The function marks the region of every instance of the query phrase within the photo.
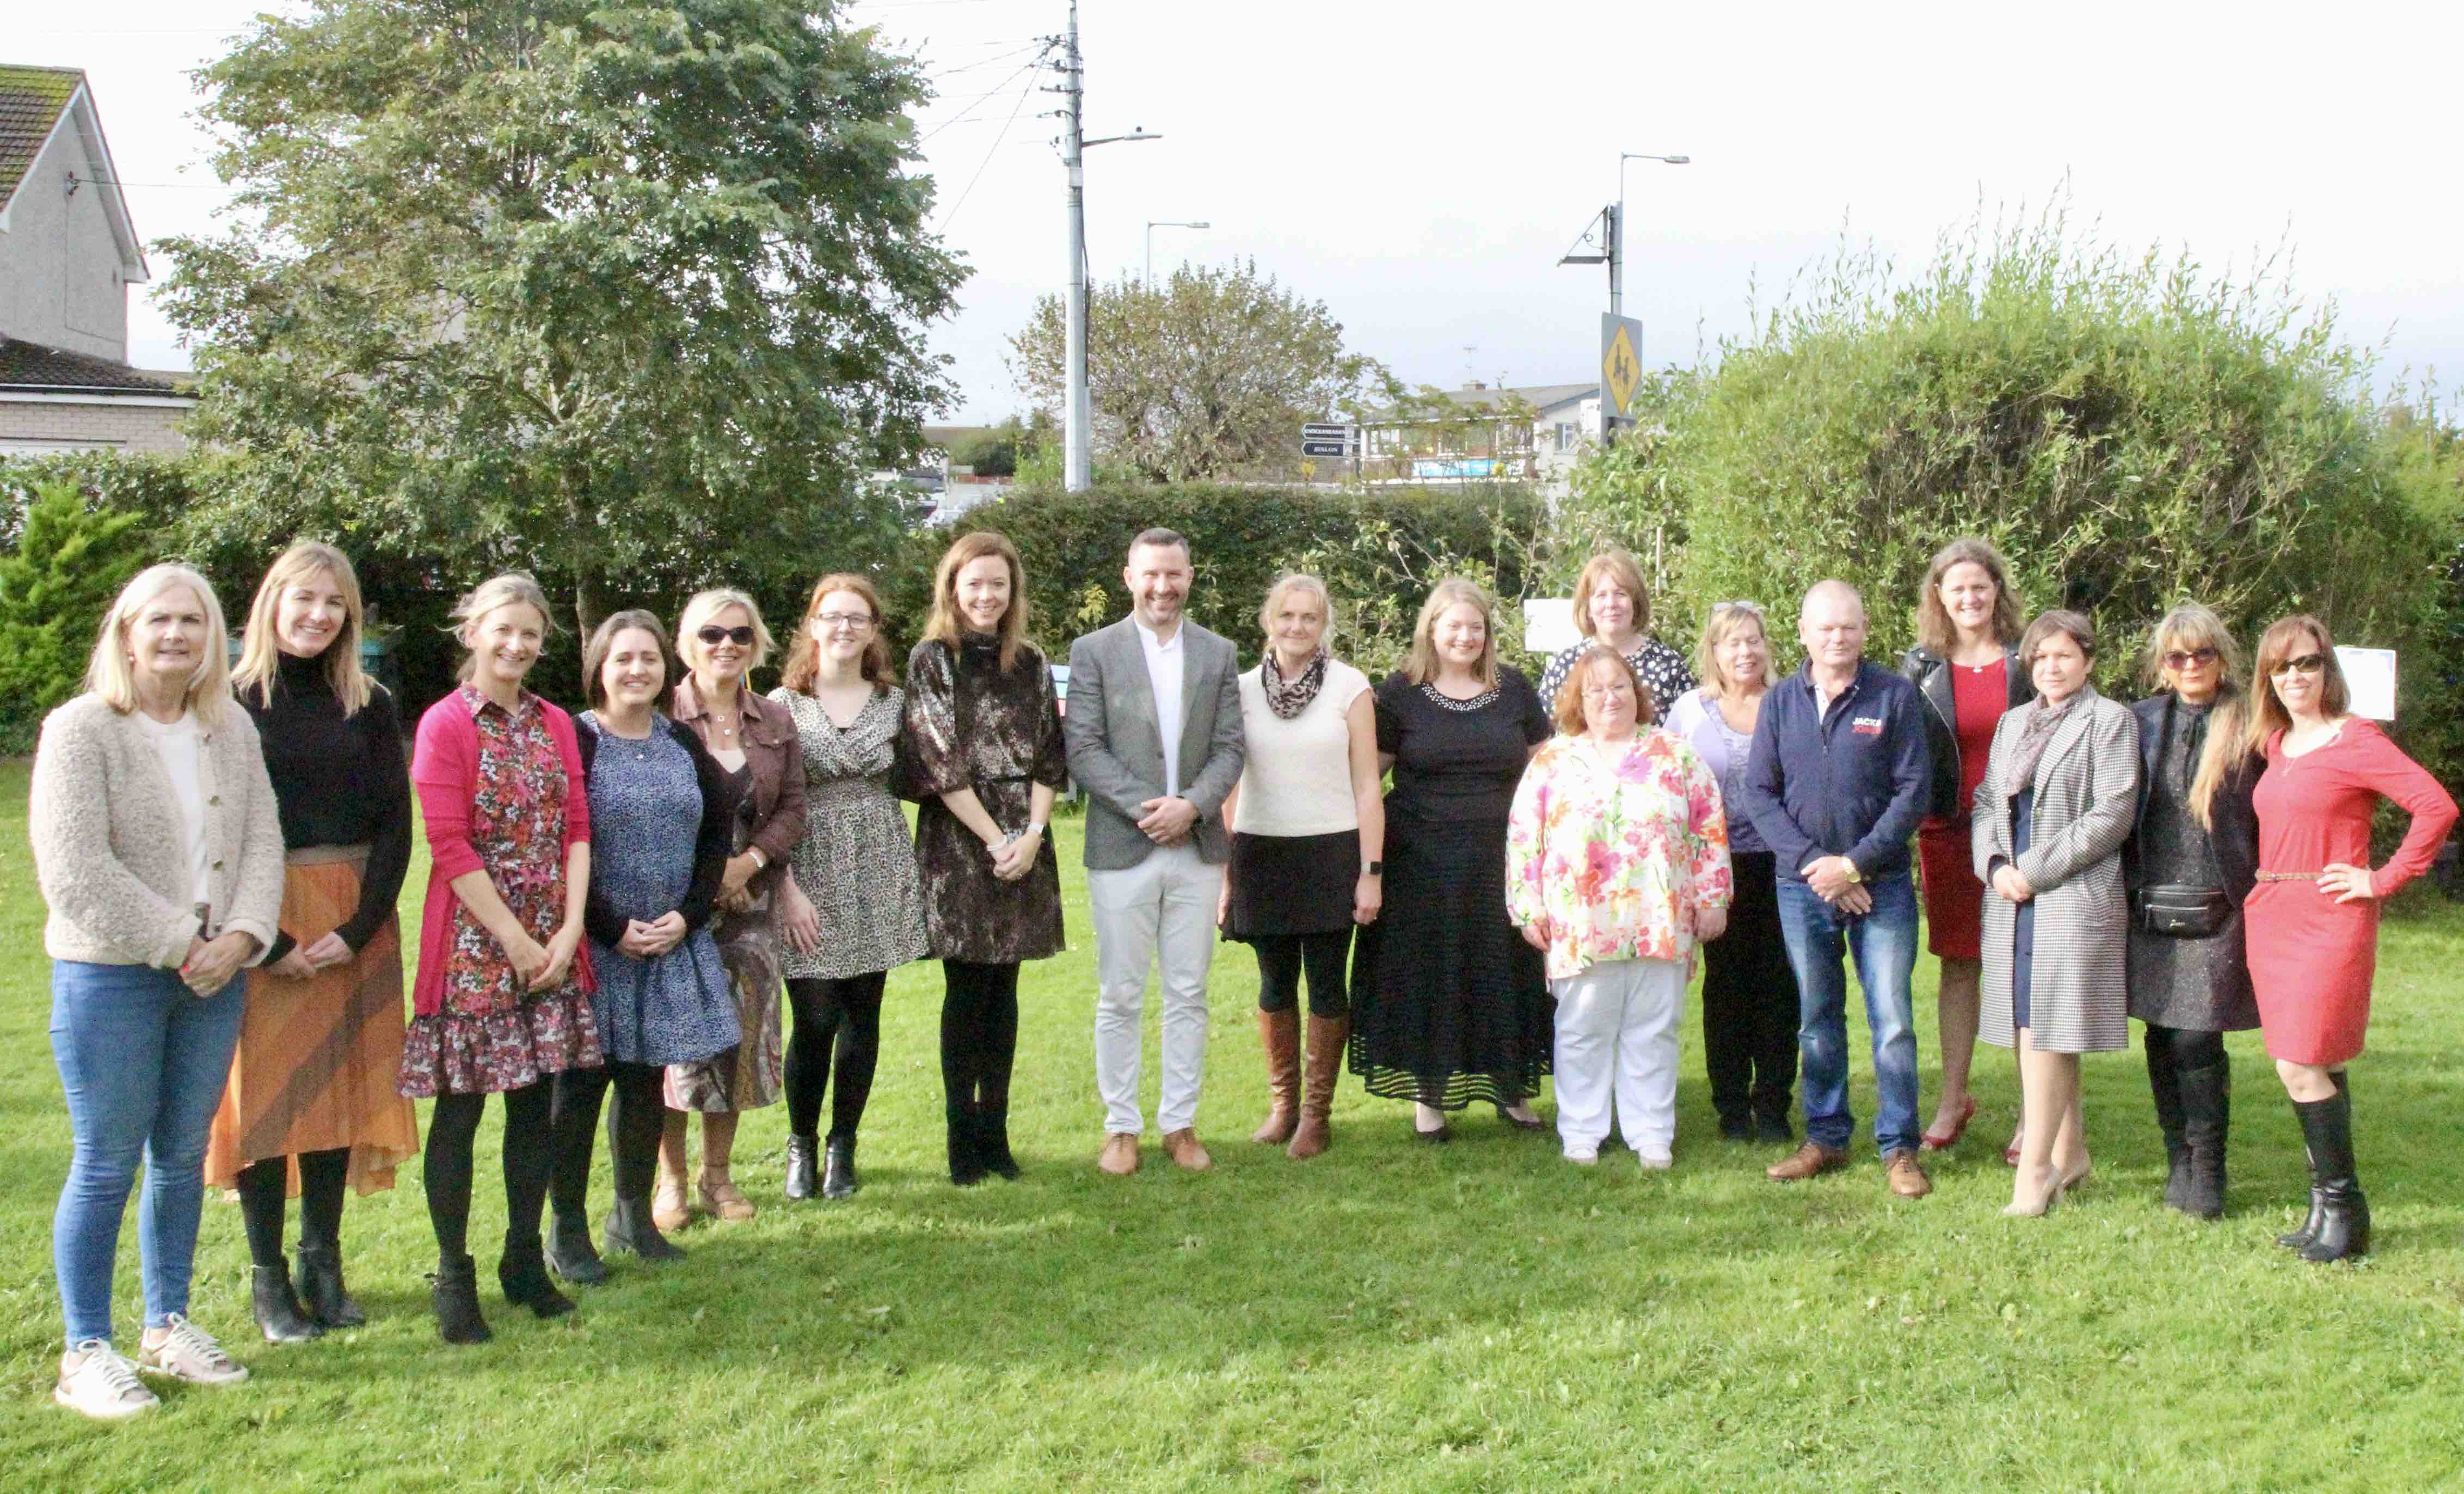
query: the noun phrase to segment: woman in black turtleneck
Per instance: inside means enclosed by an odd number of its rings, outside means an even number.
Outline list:
[[[395,1164],[419,1150],[415,1115],[395,1088],[404,1038],[402,965],[395,906],[412,849],[411,803],[396,702],[361,667],[362,599],[350,561],[332,546],[301,541],[275,561],[255,594],[233,683],[238,701],[256,723],[278,807],[288,862],[278,933],[251,990],[228,1089],[211,1131],[206,1181],[238,1188],[253,1268],[253,1315],[269,1342],[297,1341],[365,1321],[345,1290],[338,1252],[345,1184],[364,1193],[392,1187]],[[301,1226],[296,1284],[283,1258],[286,1196],[300,1193]]]

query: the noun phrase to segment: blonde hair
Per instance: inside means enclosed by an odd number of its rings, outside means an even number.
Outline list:
[[[2211,609],[2196,603],[2184,603],[2169,611],[2150,634],[2143,668],[2150,684],[2169,689],[2163,657],[2175,642],[2190,649],[2209,647],[2216,652],[2220,668],[2217,696],[2209,714],[2206,733],[2188,795],[2188,806],[2197,823],[2211,830],[2214,796],[2232,769],[2248,755],[2242,740],[2248,729],[2249,701],[2238,684],[2243,663],[2238,645],[2224,623]]]
[[[1471,605],[1481,613],[1485,626],[1483,652],[1476,672],[1484,687],[1493,687],[1497,681],[1496,646],[1493,602],[1479,585],[1459,576],[1439,580],[1419,613],[1403,673],[1414,684],[1424,684],[1438,676],[1439,664],[1433,633],[1438,618],[1454,605]]]
[[[330,575],[345,605],[345,623],[341,635],[331,640],[321,657],[329,682],[347,719],[367,705],[375,686],[363,668],[360,648],[363,627],[363,594],[351,562],[340,549],[323,542],[301,540],[287,548],[267,570],[252,603],[242,641],[241,658],[231,679],[235,691],[255,688],[269,704],[279,680],[277,616],[282,592],[321,573]]]
[[[1272,622],[1279,605],[1287,591],[1304,591],[1314,596],[1320,608],[1322,632],[1321,647],[1331,634],[1334,620],[1331,595],[1323,581],[1317,575],[1302,572],[1286,572],[1270,585],[1259,613],[1259,622],[1263,633],[1271,634]]]
[[[1763,609],[1752,602],[1721,602],[1712,608],[1705,623],[1696,650],[1696,672],[1713,697],[1725,697],[1734,684],[1717,660],[1716,650],[1746,624],[1751,624],[1764,636],[1767,656],[1771,652],[1771,635]],[[1771,680],[1771,662],[1767,657],[1764,679],[1767,686]]]
[[[1611,663],[1629,680],[1637,701],[1637,725],[1656,725],[1660,715],[1656,695],[1623,654],[1603,644],[1595,643],[1585,647],[1560,683],[1552,706],[1552,717],[1558,729],[1563,735],[1579,736],[1588,728],[1583,706],[1584,682],[1595,668],[1604,662]]]
[[[1633,598],[1635,613],[1633,626],[1638,636],[1650,633],[1651,604],[1637,560],[1624,549],[1608,549],[1593,556],[1580,570],[1573,594],[1573,612],[1579,635],[1585,637],[1593,637],[1595,626],[1588,610],[1591,597],[1603,580],[1614,580]]]
[[[955,595],[957,573],[967,563],[988,556],[999,556],[1006,563],[1012,593],[1000,624],[1000,668],[1005,673],[1014,667],[1020,648],[1026,642],[1027,608],[1023,564],[1015,545],[1000,531],[979,530],[960,537],[948,548],[935,569],[933,605],[923,636],[957,653],[967,631]]]
[[[472,626],[498,608],[513,605],[530,605],[540,616],[543,634],[553,634],[558,630],[542,588],[526,572],[507,572],[488,579],[464,595],[451,613],[454,636],[465,651],[456,678],[467,683],[475,678],[476,657],[470,636]]]
[[[1943,546],[1931,559],[1918,599],[1916,622],[1920,646],[1947,661],[1957,646],[1957,631],[1940,598],[1940,586],[1947,572],[1960,564],[1975,564],[1985,570],[1996,588],[1991,625],[1996,641],[2007,647],[2021,636],[2023,627],[2018,601],[2009,582],[2004,560],[1991,544],[1980,538],[1962,537]]]
[[[792,691],[809,694],[818,678],[820,644],[811,628],[825,596],[839,592],[857,594],[865,600],[872,614],[872,631],[859,664],[861,678],[882,687],[896,685],[886,630],[883,603],[872,581],[859,574],[840,572],[823,576],[814,587],[782,669],[781,685]]]
[[[728,606],[740,606],[747,612],[754,633],[754,654],[746,672],[764,666],[777,645],[754,598],[740,590],[730,588],[704,589],[688,600],[680,614],[672,646],[679,661],[688,672],[697,667],[698,644],[696,630]]]
[[[2173,608],[2161,619],[2149,635],[2143,661],[2144,678],[2150,687],[2167,687],[2165,655],[2177,639],[2188,651],[2206,646],[2216,652],[2224,680],[2230,684],[2241,675],[2244,663],[2239,647],[2221,618],[2210,609],[2197,603],[2184,603]]]
[[[203,574],[185,564],[165,563],[147,568],[128,582],[103,615],[85,677],[85,687],[123,716],[139,706],[134,665],[127,637],[128,628],[142,607],[174,585],[187,586],[196,595],[208,623],[203,657],[187,683],[182,703],[208,730],[221,725],[224,705],[232,701],[225,617],[213,590]]]

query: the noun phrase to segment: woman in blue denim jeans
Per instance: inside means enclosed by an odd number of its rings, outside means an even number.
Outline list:
[[[259,960],[275,936],[285,868],[279,817],[254,726],[231,694],[223,616],[209,583],[189,568],[162,565],[139,574],[105,613],[86,677],[87,690],[45,720],[33,776],[29,824],[40,887],[50,910],[44,939],[55,967],[51,1038],[72,1123],[75,1151],[53,1228],[68,1346],[54,1398],[89,1416],[121,1419],[157,1404],[139,1372],[217,1386],[248,1376],[186,1313],[201,1206],[203,1159],[238,1036],[246,984],[241,969]],[[143,1157],[147,1177],[138,1217],[146,1322],[136,1364],[113,1349],[110,1297],[121,1218]]]

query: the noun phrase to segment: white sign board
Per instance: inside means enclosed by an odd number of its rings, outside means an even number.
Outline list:
[[[1525,623],[1524,647],[1527,652],[1551,656],[1580,641],[1581,636],[1573,620],[1572,599],[1530,598],[1524,601]]]
[[[2335,651],[2349,692],[2349,709],[2355,714],[2373,721],[2391,722],[2395,717],[2397,657],[2393,650],[2338,646]]]

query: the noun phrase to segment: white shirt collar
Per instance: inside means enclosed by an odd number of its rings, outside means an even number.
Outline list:
[[[1141,636],[1142,642],[1150,652],[1167,652],[1177,649],[1186,636],[1188,624],[1184,617],[1168,638],[1163,636],[1155,630],[1150,628],[1133,614],[1131,621]]]

